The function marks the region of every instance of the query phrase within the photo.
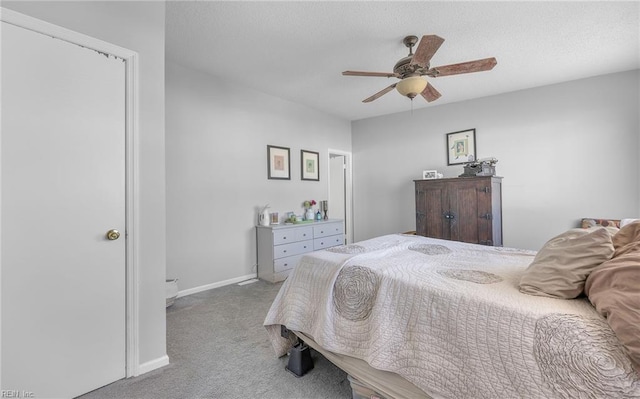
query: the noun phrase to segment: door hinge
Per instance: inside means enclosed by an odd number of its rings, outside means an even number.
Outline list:
[[[491,213],[487,213],[485,214],[480,216],[480,218],[482,218],[488,220],[492,220],[492,215]]]
[[[486,187],[480,188],[479,191],[482,192],[487,193],[491,193],[491,188],[487,186]]]
[[[479,244],[483,245],[492,246],[493,244],[492,240],[481,240],[480,239]]]

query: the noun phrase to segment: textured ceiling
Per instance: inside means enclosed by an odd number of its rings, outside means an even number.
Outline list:
[[[431,60],[432,67],[494,56],[499,63],[492,71],[436,78],[430,81],[443,94],[440,99],[428,105],[420,96],[413,101],[413,109],[438,105],[598,75],[640,68],[640,2],[397,2],[393,1],[309,2],[167,1],[166,57],[174,62],[232,81],[238,81],[244,86],[351,120],[411,110],[411,102],[394,91],[366,105],[360,101],[398,80],[378,77],[343,77],[340,72],[347,70],[391,72],[395,63],[409,53],[401,40],[408,35],[436,34],[446,40]]]

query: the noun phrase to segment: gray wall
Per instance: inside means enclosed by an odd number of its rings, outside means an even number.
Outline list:
[[[180,291],[221,283],[255,274],[256,253],[255,228],[258,207],[270,203],[272,211],[302,213],[302,201],[309,199],[322,200],[327,198],[328,149],[351,151],[350,123],[293,103],[242,87],[237,84],[168,62],[166,66],[166,145],[167,191],[167,277],[177,279]],[[267,180],[267,145],[289,147],[291,151],[291,180]],[[320,181],[300,181],[300,149],[320,152]]]
[[[155,2],[11,2],[3,1],[2,6],[13,10],[111,43],[138,52],[140,59],[139,84],[140,93],[139,146],[139,184],[140,188],[139,237],[140,326],[139,337],[139,359],[141,364],[152,363],[166,355],[165,268],[165,218],[164,123],[164,27],[165,3]]]
[[[640,145],[639,102],[639,71],[635,71],[607,75],[468,101],[357,121],[352,123],[352,142],[354,165],[355,241],[379,235],[415,229],[414,179],[420,179],[422,170],[436,169],[448,177],[458,176],[463,170],[461,166],[446,166],[445,134],[476,127],[477,157],[495,156],[498,160],[496,174],[503,177],[504,246],[539,249],[545,241],[564,230],[575,226],[582,217],[622,218],[640,216],[640,165],[638,159]]]

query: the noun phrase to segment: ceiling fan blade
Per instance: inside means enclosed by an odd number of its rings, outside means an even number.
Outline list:
[[[380,72],[376,72],[356,71],[346,71],[342,72],[343,77],[344,76],[355,76],[376,77],[397,77],[398,75],[394,73]]]
[[[432,102],[436,100],[441,97],[441,94],[429,83],[427,83],[427,85],[423,91],[422,90],[421,94],[427,102]]]
[[[434,77],[445,76],[491,70],[497,64],[497,60],[493,57],[484,59],[454,64],[431,68],[426,75]]]
[[[444,41],[444,39],[436,35],[424,35],[420,41],[416,50],[415,54],[413,56],[410,65],[419,65],[424,68],[429,62],[435,53],[437,51]]]
[[[397,83],[395,83],[391,85],[371,96],[362,101],[364,103],[368,103],[373,101],[387,93],[391,91],[396,87]]]

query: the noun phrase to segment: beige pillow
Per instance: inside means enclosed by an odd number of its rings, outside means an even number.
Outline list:
[[[594,227],[586,229],[572,229],[549,240],[540,250],[529,267],[525,270],[520,282],[520,291],[526,294],[558,298],[569,299],[578,297],[583,291],[586,278],[595,268],[612,257],[614,250],[610,231],[603,227]]]
[[[613,237],[612,241],[614,246],[615,252],[613,258],[629,252],[640,250],[640,220],[629,223],[622,228]]]
[[[587,278],[585,286],[585,292],[599,313],[606,318],[608,323],[620,341],[625,347],[639,376],[640,373],[640,246],[634,245],[624,245],[616,248],[616,255],[610,260],[604,263],[593,271]],[[640,223],[635,227],[630,225],[623,227],[619,233],[624,233],[621,238],[635,239],[636,243],[640,243]],[[618,249],[626,249],[621,255],[617,255]],[[632,227],[636,230],[630,229],[625,231],[626,227]],[[628,241],[627,244],[633,244],[634,241]]]

